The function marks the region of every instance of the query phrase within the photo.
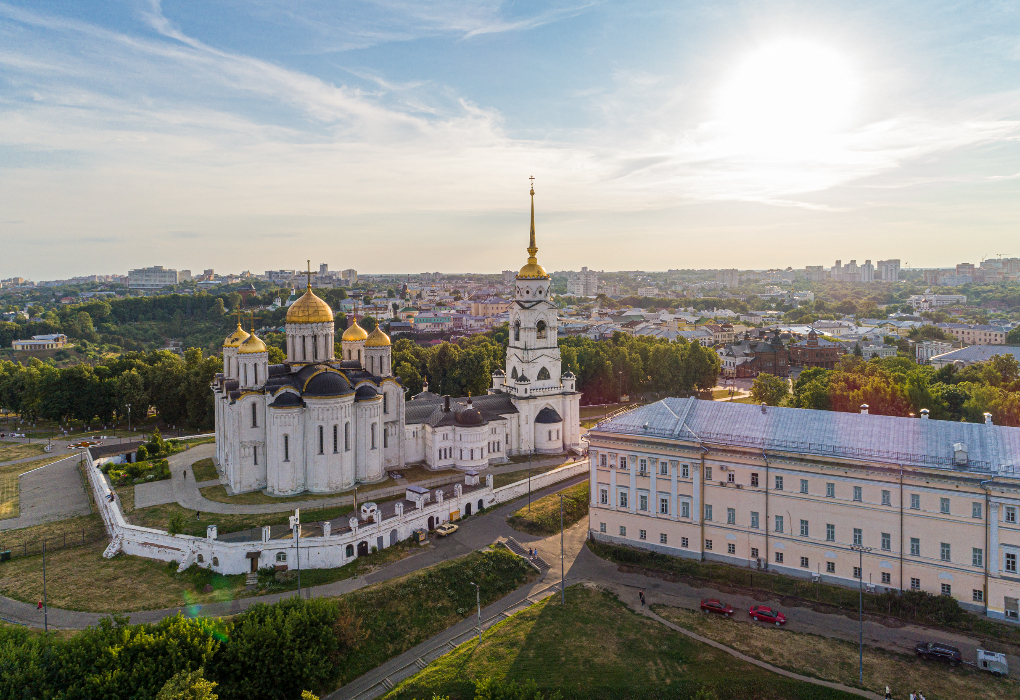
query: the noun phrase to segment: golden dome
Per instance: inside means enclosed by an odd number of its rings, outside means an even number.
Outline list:
[[[268,349],[265,343],[259,338],[253,334],[252,334],[240,345],[239,354],[250,354],[268,352]]]
[[[313,293],[309,286],[305,293],[293,304],[289,307],[286,317],[286,323],[332,323],[334,319],[333,312],[327,303]]]
[[[526,265],[522,267],[517,276],[517,279],[549,279],[549,276],[543,267],[536,262],[531,262],[531,258]]]
[[[238,348],[245,340],[249,338],[249,334],[241,328],[240,322],[238,322],[236,330],[224,340],[223,347],[228,348]]]
[[[365,341],[368,337],[368,333],[355,321],[342,335],[342,342],[352,342]]]
[[[370,334],[368,336],[364,347],[388,347],[392,344],[388,335],[377,326],[375,330]]]

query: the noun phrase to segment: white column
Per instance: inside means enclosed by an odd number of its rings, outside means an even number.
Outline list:
[[[617,469],[610,465],[610,484],[609,505],[611,510],[615,511],[617,508],[618,497],[617,492]]]
[[[989,576],[999,576],[999,504],[994,502],[989,504],[989,514],[988,512],[990,530],[989,535],[989,552],[985,553],[989,560]]]
[[[692,487],[692,521],[695,523],[701,523],[703,518],[703,506],[701,502],[701,467],[700,462],[692,461],[691,466],[693,480]]]
[[[636,513],[636,502],[637,498],[636,489],[636,479],[637,459],[636,455],[630,455],[628,463],[630,478],[630,484],[629,509],[632,514]]]
[[[670,501],[671,503],[671,517],[675,522],[679,517],[679,503],[677,493],[678,488],[677,487],[678,471],[680,467],[679,462],[671,463],[670,469],[671,479]]]
[[[598,453],[592,453],[589,458],[590,460],[590,505],[594,507],[597,503],[597,491],[598,487],[597,480],[597,463]]]
[[[650,470],[650,498],[651,502],[650,507],[654,517],[659,517],[659,508],[656,484],[656,480],[658,468],[658,460],[656,460],[656,465]]]

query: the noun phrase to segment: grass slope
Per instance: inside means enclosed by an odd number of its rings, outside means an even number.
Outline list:
[[[665,619],[768,663],[804,675],[857,687],[859,676],[859,648],[857,644],[745,622],[668,606],[654,606],[654,610]],[[963,666],[953,669],[931,662],[919,660],[913,655],[899,654],[878,648],[864,647],[864,687],[881,695],[889,684],[894,697],[905,698],[914,690],[921,689],[928,698],[985,698],[989,700],[1003,700],[1017,697],[1017,682],[1004,679],[994,679],[990,674]]]
[[[558,494],[551,494],[532,503],[530,509],[525,505],[507,518],[508,524],[516,530],[535,536],[547,536],[560,532],[560,500]],[[563,498],[563,527],[568,528],[588,515],[590,486],[587,481],[561,491]]]
[[[200,482],[219,478],[218,473],[213,463],[213,458],[204,458],[192,463],[191,468],[195,481]]]
[[[556,595],[510,618],[486,632],[479,647],[474,641],[465,643],[392,691],[385,700],[424,700],[436,694],[449,696],[450,700],[471,700],[474,696],[474,682],[486,677],[508,678],[519,682],[532,678],[541,689],[559,690],[566,700],[622,700],[632,698],[693,699],[700,689],[712,689],[720,700],[847,700],[855,696],[774,675],[684,636],[630,610],[610,593],[575,585],[567,590],[567,606],[562,607]]]

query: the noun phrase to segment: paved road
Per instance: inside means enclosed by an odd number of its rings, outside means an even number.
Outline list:
[[[63,459],[22,474],[19,479],[19,517],[0,520],[0,530],[10,530],[23,528],[66,518],[90,513],[90,504],[79,472],[77,468],[79,457],[76,453]]]
[[[449,537],[433,541],[431,546],[412,556],[404,559],[366,576],[303,589],[304,597],[336,597],[367,585],[392,579],[441,562],[457,558],[488,546],[501,537],[513,536],[525,544],[539,539],[513,531],[506,523],[505,517],[522,505],[520,500],[467,519],[457,533]],[[154,622],[165,617],[181,613],[187,616],[218,616],[235,614],[256,603],[272,603],[296,594],[289,592],[244,598],[225,602],[128,613],[131,623]],[[0,596],[0,618],[38,628],[43,627],[43,616],[36,606]],[[49,626],[58,629],[79,629],[97,624],[106,615],[51,608],[48,613]],[[536,499],[585,480],[588,475],[581,475],[555,484],[534,494]]]

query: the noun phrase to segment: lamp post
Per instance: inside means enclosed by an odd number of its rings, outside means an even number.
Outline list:
[[[529,446],[528,461],[528,512],[531,513],[531,480],[532,458],[532,452],[533,454],[532,446]]]
[[[859,682],[863,687],[863,553],[872,551],[873,548],[856,545],[851,545],[851,549],[859,552],[859,565],[858,569],[859,591]]]
[[[131,405],[132,404],[128,403],[126,405],[128,413],[128,427],[129,437],[130,439],[131,425]]]
[[[480,644],[482,631],[481,622],[480,595],[480,589],[479,585],[473,582],[469,583],[476,588],[477,617],[477,622],[478,640]]]
[[[301,598],[301,580],[300,557],[300,530],[301,526],[299,521],[294,524],[294,534],[296,545],[296,551],[298,587],[298,597]]]
[[[559,495],[560,505],[561,543],[561,605],[565,605],[565,585],[564,556],[564,540],[563,517],[563,496],[561,492]]]
[[[46,542],[44,537],[42,550],[43,556],[43,578],[44,594],[43,601],[44,623],[44,633],[48,635],[48,605],[46,579]]]

